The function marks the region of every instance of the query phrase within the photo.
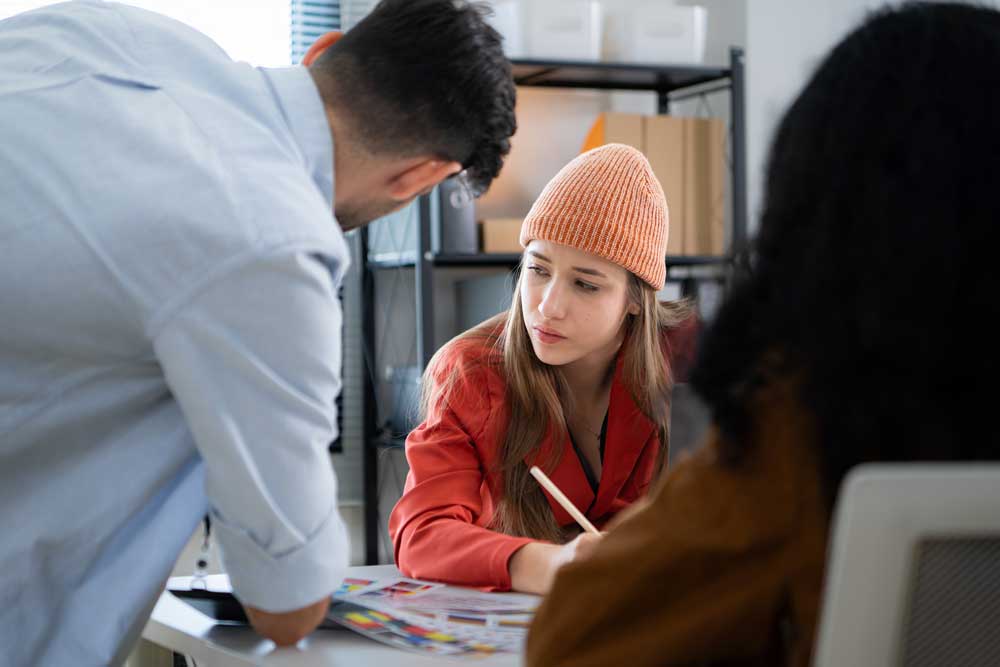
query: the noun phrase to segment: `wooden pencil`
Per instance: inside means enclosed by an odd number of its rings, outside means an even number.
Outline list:
[[[532,466],[529,471],[532,476],[538,481],[540,485],[552,495],[555,499],[572,517],[586,531],[593,534],[601,533],[596,528],[586,517],[565,495],[548,477],[543,471],[536,466]]]

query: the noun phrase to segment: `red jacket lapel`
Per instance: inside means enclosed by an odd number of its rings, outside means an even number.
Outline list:
[[[634,470],[636,463],[655,429],[654,423],[647,418],[634,402],[623,380],[623,354],[619,353],[610,395],[608,419],[603,465],[597,500],[590,513],[594,517],[600,517],[607,513]]]
[[[525,459],[526,465],[539,465],[552,480],[577,507],[591,518],[599,518],[608,512],[635,468],[636,464],[656,426],[637,408],[623,382],[623,354],[619,353],[611,388],[604,458],[600,483],[595,497],[568,435],[558,447],[559,455],[555,469],[551,470],[545,465],[551,458],[550,454],[556,446],[550,435],[537,453]],[[546,491],[546,496],[560,526],[574,523],[572,518]]]
[[[560,453],[554,471],[545,465],[551,458],[549,453],[556,446],[553,438],[549,435],[538,453],[529,457],[526,461],[527,466],[538,465],[561,491],[569,498],[580,511],[586,513],[594,503],[595,497],[579,460],[568,437],[565,437],[559,448]],[[549,493],[543,490],[559,525],[563,526],[574,523],[573,519]]]

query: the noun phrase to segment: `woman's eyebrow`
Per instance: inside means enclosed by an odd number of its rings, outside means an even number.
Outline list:
[[[584,267],[571,267],[576,271],[584,274],[607,278],[605,274],[595,269],[588,268]]]
[[[575,266],[571,267],[574,271],[588,275],[591,275],[603,278],[607,278],[607,275],[595,269],[584,267],[579,267]],[[528,254],[546,262],[551,263],[551,259],[536,251],[528,251]]]

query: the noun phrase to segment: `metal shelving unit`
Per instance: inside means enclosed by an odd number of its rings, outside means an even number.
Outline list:
[[[730,52],[730,67],[681,66],[528,60],[512,60],[513,77],[518,86],[652,91],[657,95],[659,114],[669,114],[671,103],[723,90],[730,92],[730,140],[732,203],[731,248],[741,247],[747,238],[744,52],[734,47]],[[390,269],[413,269],[415,278],[416,361],[422,371],[434,354],[433,291],[434,270],[440,267],[463,268],[499,267],[512,269],[520,260],[520,254],[481,254],[471,255],[435,254],[431,249],[431,202],[426,195],[419,202],[415,251],[389,259],[368,259],[368,229],[361,229],[362,339],[370,344],[376,339],[374,272]],[[372,564],[378,561],[379,528],[378,487],[378,454],[388,448],[399,448],[404,440],[383,433],[376,421],[375,350],[366,351],[364,430],[364,511],[366,563]],[[697,277],[672,275],[673,268],[730,264],[731,257],[677,256],[667,258],[668,280],[681,281],[687,290]]]
[[[512,269],[518,265],[522,256],[518,253],[440,254],[430,253],[425,260],[436,267],[452,267],[465,268],[496,267]],[[728,263],[728,258],[720,256],[702,256],[687,255],[683,256],[666,256],[667,271],[674,267],[705,266]],[[369,269],[375,271],[379,270],[403,268],[412,268],[417,264],[416,253],[408,253],[396,258],[388,259],[368,260],[367,265]]]

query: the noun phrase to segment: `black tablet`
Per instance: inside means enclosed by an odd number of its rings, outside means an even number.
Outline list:
[[[202,589],[169,589],[170,593],[209,617],[221,624],[242,625],[248,624],[248,620],[241,604],[231,593],[213,591]]]

